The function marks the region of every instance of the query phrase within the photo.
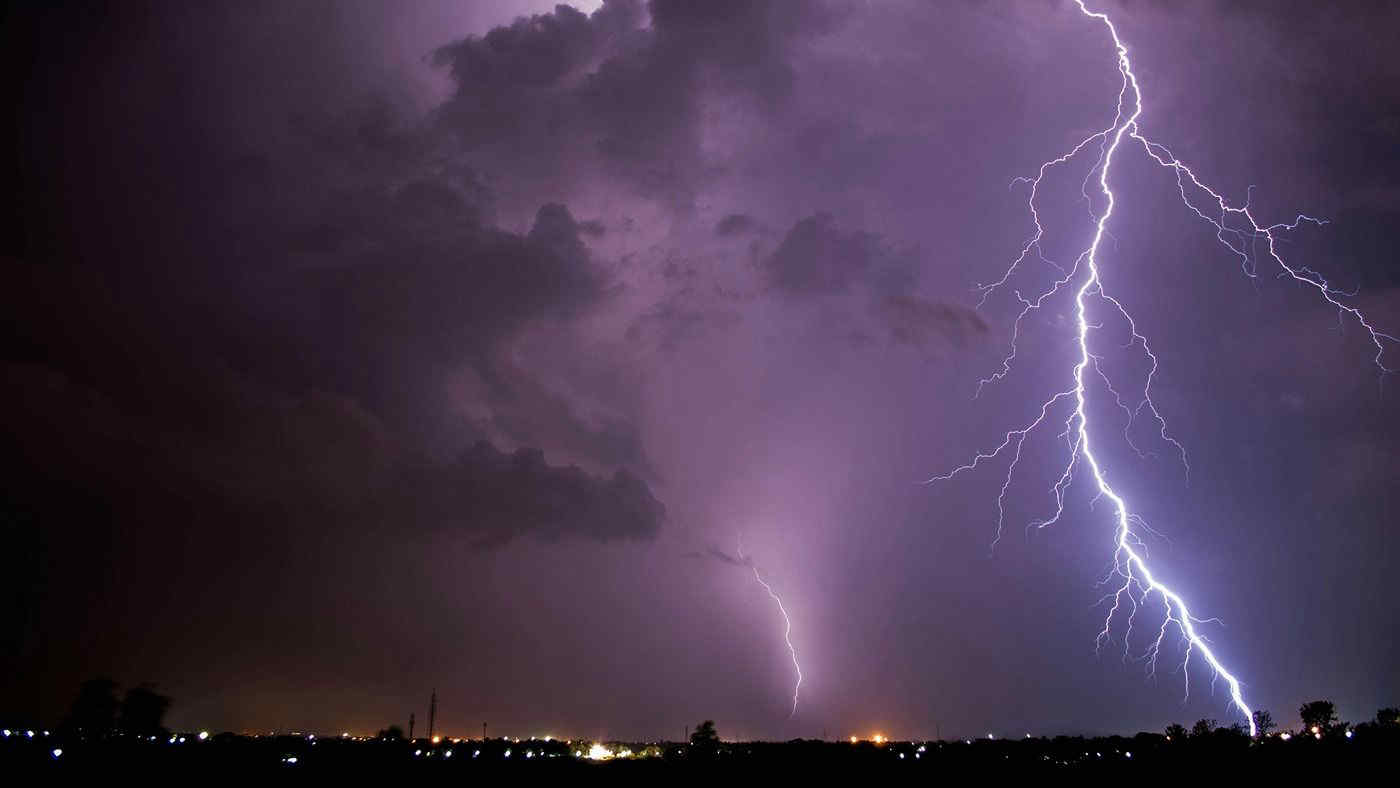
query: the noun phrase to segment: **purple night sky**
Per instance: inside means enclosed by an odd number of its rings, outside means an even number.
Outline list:
[[[1030,445],[1008,502],[1006,534],[992,551],[1002,464],[925,487],[1032,415],[1078,353],[1068,301],[1040,311],[1025,324],[1021,365],[974,400],[978,380],[999,367],[1019,304],[1004,290],[977,310],[976,284],[996,279],[1032,233],[1021,177],[1112,121],[1119,77],[1110,38],[1070,3],[614,0],[573,8],[523,0],[14,3],[2,25],[11,203],[0,221],[3,650],[0,714],[57,722],[83,678],[151,681],[172,698],[171,727],[371,732],[425,710],[436,686],[442,732],[597,737],[664,737],[711,717],[725,738],[1130,732],[1235,715],[1201,663],[1192,662],[1189,701],[1171,648],[1153,680],[1116,645],[1094,654],[1115,523],[1085,484],[1072,488],[1060,523],[1027,533],[1062,466],[1052,439]],[[1350,720],[1399,701],[1400,392],[1379,376],[1365,332],[1263,263],[1253,279],[1180,202],[1174,177],[1126,146],[1115,166],[1118,202],[1098,264],[1159,355],[1155,402],[1190,455],[1191,478],[1142,423],[1143,459],[1110,426],[1101,440],[1117,486],[1164,537],[1149,544],[1155,569],[1219,627],[1205,628],[1252,703],[1290,725],[1301,702],[1326,697]],[[1383,330],[1400,330],[1400,64],[1392,39],[1400,8],[1366,4],[1103,1],[1131,51],[1151,135],[1268,223],[1307,213],[1331,221],[1287,235],[1288,259],[1323,273]],[[1072,257],[1092,233],[1077,169],[1046,181],[1048,254]],[[793,671],[777,609],[735,552],[742,548],[784,600],[804,674],[800,706],[790,720]]]

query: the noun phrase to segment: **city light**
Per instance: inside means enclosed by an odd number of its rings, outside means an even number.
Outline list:
[[[197,737],[200,741],[206,741],[209,737],[209,733],[206,731],[201,731]]]
[[[590,746],[587,756],[590,760],[598,761],[610,759],[615,755],[612,751],[600,744],[595,743]]]

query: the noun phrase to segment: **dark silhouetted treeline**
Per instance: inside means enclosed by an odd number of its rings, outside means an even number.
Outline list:
[[[1277,730],[1268,711],[1258,711],[1253,719],[1259,735],[1251,737],[1245,726],[1202,719],[1191,726],[1171,725],[1161,733],[1098,737],[1068,736],[1013,739],[982,738],[946,741],[850,741],[724,742],[713,720],[700,723],[686,741],[618,742],[542,739],[407,739],[399,727],[390,725],[375,736],[247,735],[164,730],[161,719],[171,702],[148,686],[133,687],[118,699],[117,684],[104,678],[83,683],[64,724],[54,731],[7,728],[0,742],[0,770],[39,769],[99,774],[163,772],[194,778],[285,771],[320,777],[439,775],[449,778],[477,776],[559,780],[663,780],[691,773],[728,773],[749,777],[834,776],[925,781],[950,777],[1083,775],[1218,780],[1222,774],[1248,773],[1264,779],[1393,772],[1400,745],[1400,709],[1382,708],[1373,719],[1357,725],[1339,720],[1330,701],[1312,701],[1300,707],[1298,730]]]

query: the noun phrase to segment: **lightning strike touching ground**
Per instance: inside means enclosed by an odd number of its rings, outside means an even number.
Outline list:
[[[798,704],[800,689],[803,677],[796,650],[791,639],[792,624],[789,616],[781,599],[768,582],[764,580],[754,562],[743,554],[742,542],[738,547],[737,555],[740,561],[750,568],[756,581],[760,584],[775,603],[785,623],[784,640],[790,653],[796,677],[792,699],[792,706],[789,716],[789,720],[795,715]]]
[[[1352,319],[1361,326],[1375,349],[1374,362],[1383,375],[1392,372],[1383,359],[1388,345],[1400,340],[1377,329],[1360,310],[1340,300],[1354,294],[1337,289],[1316,271],[1287,263],[1277,251],[1279,235],[1306,223],[1322,225],[1323,221],[1302,214],[1287,223],[1261,224],[1248,204],[1231,204],[1164,146],[1145,137],[1141,132],[1142,98],[1127,50],[1108,14],[1089,10],[1084,0],[1074,0],[1084,17],[1102,24],[1114,43],[1121,80],[1113,123],[1081,141],[1068,152],[1041,164],[1035,176],[1019,178],[1013,183],[1029,185],[1028,207],[1035,227],[1031,237],[998,281],[979,286],[979,306],[1007,284],[1021,266],[1034,258],[1056,270],[1058,276],[1048,288],[1028,298],[1018,290],[1013,294],[1022,307],[1013,324],[1009,351],[996,372],[980,381],[977,391],[1006,377],[1016,362],[1023,320],[1054,296],[1073,289],[1078,356],[1066,388],[1045,399],[1033,420],[1007,432],[1000,445],[927,482],[944,481],[1006,455],[1010,457],[998,497],[995,545],[1004,531],[1006,498],[1028,435],[1064,413],[1063,430],[1055,436],[1066,443],[1066,465],[1050,491],[1056,507],[1051,515],[1032,521],[1027,528],[1044,528],[1057,522],[1064,512],[1065,495],[1078,473],[1086,466],[1095,488],[1093,500],[1108,499],[1116,521],[1114,561],[1103,583],[1113,588],[1102,601],[1112,603],[1096,642],[1098,650],[1112,638],[1111,629],[1123,610],[1127,620],[1123,652],[1130,657],[1130,639],[1136,614],[1152,597],[1160,600],[1164,617],[1143,657],[1154,674],[1159,653],[1174,630],[1185,644],[1181,668],[1189,697],[1189,662],[1198,654],[1211,669],[1212,681],[1225,680],[1232,704],[1256,735],[1251,709],[1244,698],[1240,680],[1222,664],[1197,626],[1218,621],[1194,617],[1180,593],[1164,584],[1149,570],[1141,532],[1153,533],[1109,482],[1100,458],[1094,454],[1087,405],[1089,368],[1128,420],[1123,435],[1134,452],[1145,455],[1127,434],[1135,419],[1148,415],[1155,423],[1159,438],[1174,449],[1189,473],[1185,449],[1170,433],[1150,393],[1159,361],[1126,307],[1118,298],[1107,293],[1100,274],[1098,254],[1116,203],[1110,175],[1113,162],[1126,138],[1131,150],[1139,146],[1152,161],[1174,173],[1183,205],[1214,228],[1216,239],[1238,258],[1246,276],[1257,277],[1259,245],[1280,274],[1312,288],[1338,312],[1339,320]],[[1094,225],[1092,240],[1068,268],[1045,257],[1041,246],[1044,233],[1038,201],[1041,185],[1049,170],[1070,164],[1088,149],[1098,153],[1082,182],[1081,191]],[[1132,336],[1125,349],[1140,348],[1149,366],[1138,402],[1127,402],[1100,365],[1101,356],[1091,350],[1090,333],[1103,325],[1089,319],[1091,304],[1122,323]],[[1088,186],[1095,178],[1103,212],[1096,214]]]

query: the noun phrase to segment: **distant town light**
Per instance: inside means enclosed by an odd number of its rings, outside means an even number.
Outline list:
[[[1352,730],[1348,730],[1346,731],[1345,732],[1345,737],[1349,739],[1353,737],[1353,732]]]
[[[432,739],[432,744],[436,745],[441,743],[443,737],[439,736],[433,736]]]
[[[444,758],[448,758],[452,757],[453,753],[453,751],[449,749],[449,750],[445,751]]]
[[[505,758],[509,758],[510,757],[512,752],[511,749],[506,749],[504,752],[504,756]]]
[[[197,738],[201,741],[206,741],[209,737],[209,733],[206,731],[201,731]]]
[[[856,744],[858,740],[856,736],[850,736],[849,740],[851,744]],[[9,735],[9,731],[5,731],[5,735]]]
[[[3,732],[3,736],[7,738],[11,736],[13,732],[9,729],[4,729]]]
[[[614,755],[613,751],[603,746],[602,744],[594,743],[589,748],[587,756],[591,760],[599,761],[612,758]]]
[[[32,730],[27,730],[26,732],[26,736],[31,739],[35,737],[35,732]]]
[[[886,737],[882,734],[877,733],[871,738],[877,745],[885,743]]]
[[[1288,741],[1292,738],[1292,734],[1287,732],[1279,733],[1279,738],[1283,741]]]
[[[1314,734],[1318,734],[1320,731],[1319,726],[1315,725],[1311,727],[1310,732]]]
[[[57,759],[63,754],[63,750],[60,748],[54,748],[51,752],[53,758]]]

